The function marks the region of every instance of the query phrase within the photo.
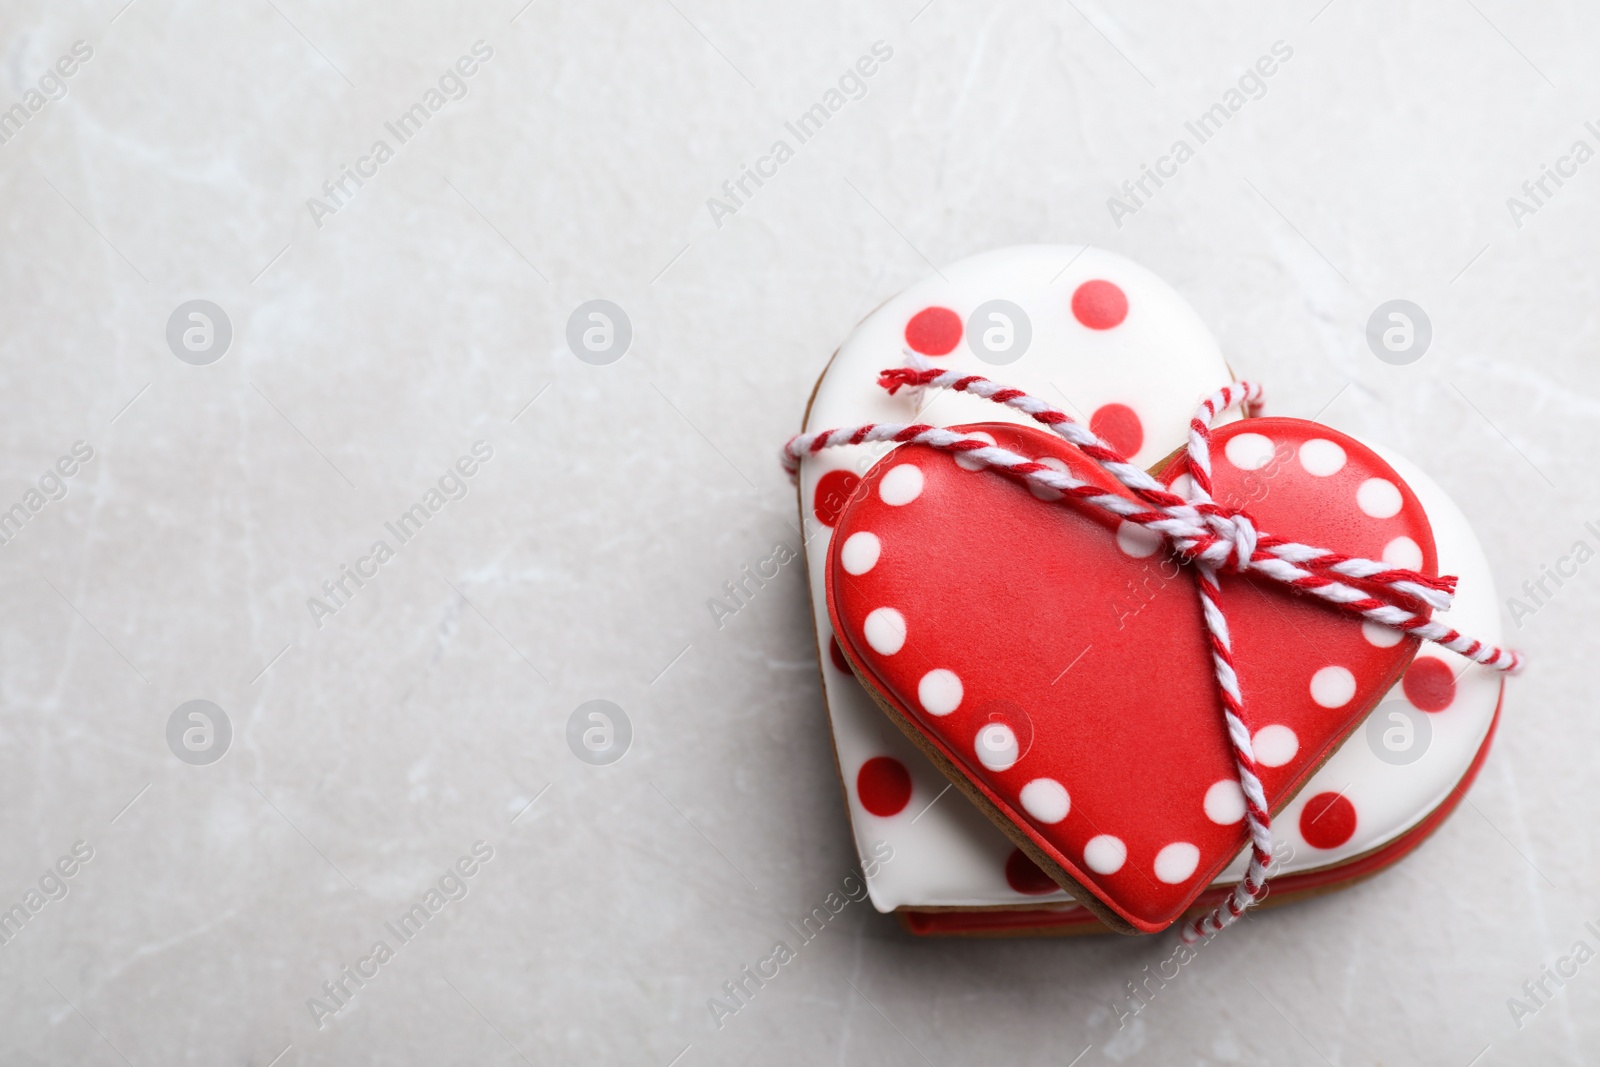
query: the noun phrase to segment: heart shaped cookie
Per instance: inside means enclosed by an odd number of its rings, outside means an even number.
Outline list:
[[[830,618],[846,658],[899,725],[1038,865],[1115,928],[1130,932],[1160,930],[1176,919],[1230,862],[1244,842],[1243,805],[1220,715],[1194,581],[1142,529],[1069,503],[1046,506],[1021,484],[931,449],[906,445],[878,462],[840,510],[828,552],[825,585]],[[1290,592],[1224,576],[1222,591],[1268,803],[1279,810],[1401,676],[1417,643]],[[1427,515],[1403,479],[1372,450],[1332,429],[1300,420],[1258,419],[1221,428],[1213,443],[1217,500],[1245,508],[1273,534],[1435,575],[1438,567]],[[995,423],[968,429],[1115,492],[1117,486],[1097,466],[1053,435]],[[1164,477],[1184,477],[1177,464]]]
[[[880,305],[846,338],[819,378],[805,417],[805,430],[873,422],[919,421],[941,426],[1025,417],[961,394],[890,395],[877,385],[879,371],[916,352],[938,367],[991,376],[1059,404],[1143,465],[1153,465],[1182,444],[1195,400],[1233,377],[1202,321],[1173,288],[1139,265],[1095,247],[1027,246],[990,251],[949,265]],[[892,848],[893,863],[867,865],[869,896],[878,911],[895,912],[912,932],[1071,932],[1106,928],[1044,873],[906,737],[857,679],[833,633],[826,606],[826,561],[840,509],[886,446],[863,444],[804,457],[798,487],[822,688],[852,833],[863,859]],[[1273,819],[1279,854],[1268,904],[1338,888],[1406,855],[1442,821],[1488,749],[1503,689],[1503,675],[1439,647],[1428,647],[1367,720]],[[1441,571],[1462,578],[1454,605],[1435,617],[1493,643],[1500,639],[1500,608],[1492,571],[1467,517],[1434,480],[1404,458],[1372,445],[1416,492],[1432,523]],[[1245,871],[1242,855],[1196,903],[1208,906]],[[1144,600],[1138,590],[1124,590],[1123,611],[1136,612]],[[1013,315],[996,317],[996,301],[1012,304]],[[990,351],[990,342],[1013,343],[1009,354]]]

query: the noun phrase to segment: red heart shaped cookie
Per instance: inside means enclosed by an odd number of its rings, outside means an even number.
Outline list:
[[[1040,502],[1029,488],[991,470],[973,470],[943,451],[906,444],[885,457],[864,478],[839,515],[826,561],[829,616],[851,666],[903,730],[1046,871],[1117,930],[1151,932],[1165,928],[1211,883],[1245,843],[1244,808],[1223,723],[1193,573],[1167,556],[1148,532],[1093,508]],[[1280,809],[1397,680],[1416,652],[1417,642],[1281,588],[1225,574],[1221,594],[1263,784],[1272,810]],[[1262,531],[1433,575],[1438,572],[1432,533],[1422,505],[1392,468],[1366,446],[1323,425],[1293,419],[1261,418],[1225,426],[1213,433],[1214,495],[1221,504],[1247,509]],[[963,428],[1115,492],[1124,492],[1103,470],[1057,437],[1029,427],[995,423]],[[1183,476],[1181,461],[1163,473],[1169,485]]]

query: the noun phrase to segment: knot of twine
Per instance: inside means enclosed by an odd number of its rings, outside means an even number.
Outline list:
[[[1217,503],[1212,497],[1211,436],[1215,420],[1237,405],[1252,413],[1259,410],[1263,393],[1256,383],[1233,383],[1203,399],[1190,421],[1186,453],[1191,484],[1183,497],[1175,494],[1087,428],[1035,397],[978,376],[934,369],[916,357],[910,365],[881,370],[878,383],[892,395],[902,388],[962,391],[1024,413],[1087,455],[1133,495],[1114,493],[974,436],[924,424],[874,423],[796,435],[782,448],[782,463],[793,479],[803,458],[829,448],[878,442],[915,443],[963,456],[968,463],[996,470],[1054,493],[1036,495],[1043,504],[1092,506],[1157,533],[1165,549],[1195,569],[1217,687],[1246,811],[1251,857],[1245,876],[1222,906],[1183,927],[1182,938],[1190,943],[1228,927],[1266,895],[1273,844],[1271,816],[1261,782],[1231,650],[1231,639],[1217,581],[1220,573],[1256,575],[1319,598],[1348,613],[1450,649],[1474,662],[1509,673],[1523,666],[1519,654],[1477,641],[1410,609],[1417,601],[1437,611],[1450,607],[1457,581],[1278,538],[1261,531],[1246,511]],[[1368,588],[1353,586],[1343,579],[1361,580]]]

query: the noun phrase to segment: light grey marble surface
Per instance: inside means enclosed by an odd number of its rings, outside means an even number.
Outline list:
[[[1398,448],[1431,470],[1475,519],[1507,593],[1600,527],[1591,455],[1600,435],[1598,163],[1560,164],[1578,139],[1598,148],[1600,15],[1583,6],[1464,3],[830,3],[786,7],[684,0],[352,4],[0,2],[0,107],[22,102],[0,152],[0,507],[11,507],[80,440],[94,455],[0,550],[0,907],[62,890],[0,947],[0,1062],[11,1064],[615,1064],[1582,1063],[1600,1047],[1600,962],[1587,965],[1523,1019],[1507,1005],[1600,921],[1592,654],[1600,571],[1587,564],[1512,634],[1534,663],[1512,686],[1497,746],[1464,808],[1414,858],[1358,889],[1260,917],[1215,942],[1124,1026],[1125,984],[1170,954],[1171,940],[919,941],[853,904],[719,1030],[706,1003],[843,880],[854,865],[815,676],[803,577],[795,565],[718,630],[705,602],[794,533],[794,498],[773,460],[827,354],[865,312],[939,263],[1014,242],[1092,242],[1145,262],[1193,300],[1239,371],[1269,383],[1273,411],[1322,418]],[[1294,56],[1132,216],[1114,220],[1107,203],[1281,39]],[[716,220],[706,205],[879,40],[894,56],[734,214]],[[494,453],[335,616],[314,620],[305,602],[367,550],[479,440]],[[1380,363],[1363,336],[1372,309],[1400,297],[1426,309],[1434,340],[1411,365]],[[622,762],[587,766],[567,746],[568,717],[596,697],[624,708],[635,736]],[[618,362],[590,366],[567,350],[568,316],[596,297],[626,309],[633,342]],[[168,347],[168,317],[190,299],[214,301],[232,326],[222,359],[192,366]],[[201,698],[223,709],[233,734],[220,761],[191,766],[167,743],[173,710]],[[404,145],[387,128],[481,40],[493,52]],[[409,942],[386,930],[479,843],[483,861]],[[330,1019],[307,1004],[382,939],[395,951]],[[381,137],[395,150],[335,211],[307,206]],[[1521,190],[1547,166],[1574,172],[1535,201]],[[80,40],[93,53],[57,85],[47,74]]]

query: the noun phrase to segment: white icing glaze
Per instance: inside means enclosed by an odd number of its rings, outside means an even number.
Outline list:
[[[1124,404],[1136,413],[1145,438],[1132,458],[1146,467],[1183,444],[1188,419],[1198,399],[1231,379],[1222,357],[1201,320],[1176,292],[1147,270],[1106,251],[1065,246],[1031,246],[991,252],[958,262],[887,302],[859,325],[835,356],[817,390],[806,430],[877,421],[923,421],[943,425],[980,421],[1028,421],[998,406],[964,395],[941,393],[919,399],[906,391],[893,398],[875,384],[878,370],[904,362],[906,323],[924,307],[946,307],[964,319],[983,302],[1001,298],[1022,306],[1031,321],[1032,343],[1021,359],[1002,367],[979,361],[964,339],[934,365],[981,374],[1054,402],[1085,422],[1104,404]],[[825,651],[822,659],[825,692],[859,850],[882,838],[895,848],[895,863],[880,866],[868,886],[876,908],[1042,904],[1069,899],[1064,893],[1025,895],[1009,887],[1004,872],[1012,843],[949,783]],[[1295,848],[1282,873],[1328,866],[1394,840],[1436,807],[1464,774],[1486,735],[1498,699],[1499,677],[1474,666],[1458,679],[1456,700],[1447,711],[1427,716],[1433,734],[1425,755],[1404,767],[1380,760],[1359,728],[1274,821],[1277,837]],[[1409,463],[1379,450],[1418,494],[1433,523],[1441,571],[1462,577],[1460,592],[1448,618],[1456,626],[1487,641],[1499,641],[1498,607],[1486,561],[1465,518],[1439,487]],[[807,556],[819,644],[826,651],[830,637],[822,573],[831,532],[811,512],[818,479],[832,470],[866,471],[886,450],[881,445],[828,450],[801,465],[801,498],[809,535]],[[880,755],[894,758],[909,771],[913,795],[902,811],[887,818],[867,814],[856,794],[856,775],[864,762]],[[1300,814],[1311,797],[1341,790],[1358,810],[1355,836],[1335,849],[1313,849],[1299,833]],[[1092,279],[1108,279],[1128,294],[1127,320],[1108,330],[1088,329],[1074,319],[1070,301],[1079,284]],[[1457,672],[1469,665],[1452,653],[1434,649]],[[1334,457],[1313,452],[1307,463],[1331,466]],[[1241,857],[1222,880],[1235,881],[1245,867]],[[1108,838],[1101,861],[1108,864],[1115,850]],[[1405,699],[1398,686],[1385,700]]]

